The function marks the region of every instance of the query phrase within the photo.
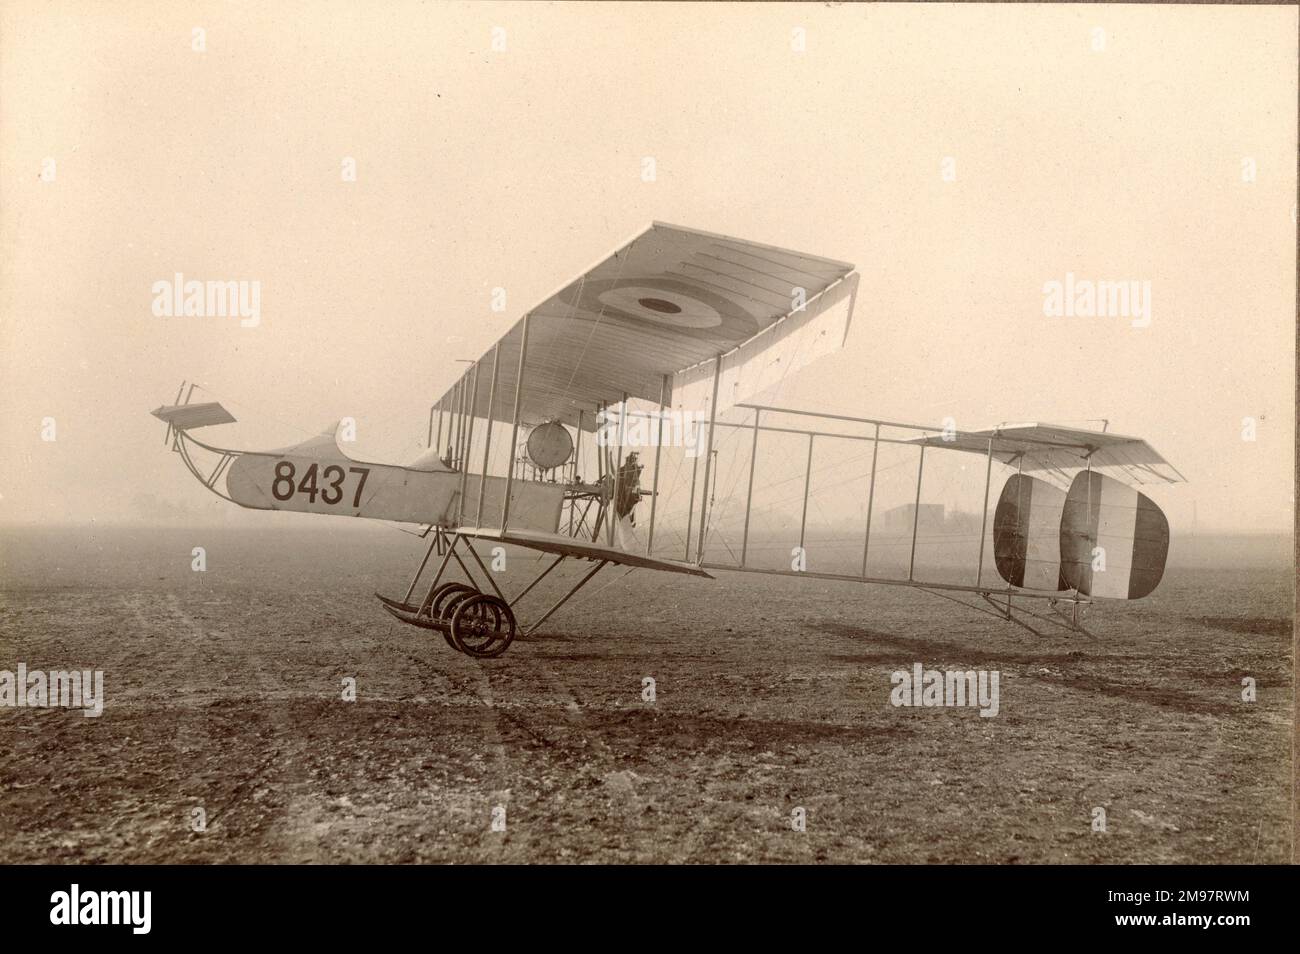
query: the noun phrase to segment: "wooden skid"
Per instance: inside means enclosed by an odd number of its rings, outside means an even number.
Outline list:
[[[405,623],[422,628],[435,630],[446,633],[448,628],[446,623],[439,619],[435,619],[429,616],[420,614],[413,609],[407,609],[402,604],[380,596],[383,603],[384,609],[397,619]]]

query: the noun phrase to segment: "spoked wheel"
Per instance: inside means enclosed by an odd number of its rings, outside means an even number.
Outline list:
[[[460,650],[450,634],[450,621],[451,613],[460,601],[478,593],[477,588],[461,583],[450,583],[440,586],[433,594],[433,598],[429,603],[428,616],[443,623],[439,627],[447,643],[451,648]]]
[[[455,611],[460,604],[471,597],[480,594],[477,589],[470,586],[465,587],[448,593],[439,610],[439,619],[449,627],[452,618]]]
[[[478,658],[493,658],[505,653],[515,636],[516,626],[514,617],[509,605],[494,595],[479,593],[459,601],[452,612],[450,622],[450,639],[463,653]]]
[[[440,585],[430,593],[426,597],[420,610],[421,614],[430,616],[436,619],[440,615],[439,611],[442,603],[451,591],[459,589],[475,589],[462,583],[456,582],[447,582]]]

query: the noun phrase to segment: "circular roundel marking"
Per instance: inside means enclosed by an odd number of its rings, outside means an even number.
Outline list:
[[[598,299],[602,304],[642,319],[676,327],[701,329],[719,327],[724,319],[716,308],[698,298],[661,288],[652,288],[635,285],[627,285],[608,289],[598,294]]]
[[[681,307],[673,303],[659,298],[645,297],[637,300],[641,306],[663,314],[678,314],[682,311]]]
[[[535,426],[528,437],[526,447],[530,459],[540,470],[549,470],[562,465],[568,461],[574,448],[572,439],[567,429],[558,422],[552,421]]]
[[[571,286],[560,293],[560,299],[572,308],[571,318],[588,321],[619,319],[638,324],[655,326],[714,344],[737,344],[752,337],[760,330],[758,320],[751,310],[753,306],[741,295],[729,296],[673,278],[655,276],[587,281]]]

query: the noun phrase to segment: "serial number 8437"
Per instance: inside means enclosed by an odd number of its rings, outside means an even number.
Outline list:
[[[332,506],[341,502],[344,495],[344,484],[349,474],[360,474],[353,493],[352,508],[360,507],[361,494],[371,469],[360,467],[348,467],[346,473],[341,466],[329,465],[320,472],[318,464],[311,464],[303,474],[300,480],[295,481],[296,469],[292,461],[282,460],[275,464],[275,478],[272,485],[272,493],[276,500],[289,501],[295,494],[308,496],[310,502],[314,504],[319,496],[321,502]]]

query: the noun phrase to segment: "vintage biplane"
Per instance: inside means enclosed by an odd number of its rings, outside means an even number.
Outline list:
[[[1030,618],[1080,630],[1080,611],[1097,598],[1133,599],[1148,595],[1160,581],[1170,541],[1164,514],[1137,486],[1183,479],[1145,440],[1037,422],[970,431],[787,408],[768,403],[786,379],[842,345],[850,329],[859,277],[849,263],[657,222],[528,312],[431,406],[425,452],[406,466],[359,461],[345,453],[333,428],[297,446],[254,452],[220,448],[195,438],[193,430],[235,420],[219,403],[193,403],[194,385],[152,413],[167,424],[169,445],[207,489],[243,507],[361,517],[417,525],[429,543],[402,597],[377,595],[387,612],[404,623],[439,631],[452,647],[474,657],[498,657],[515,639],[521,603],[566,560],[586,565],[524,632],[532,633],[607,565],[710,578],[712,571],[755,572],[917,588],[1031,627]],[[480,552],[495,563],[508,546],[537,552],[536,575],[511,598]],[[990,514],[995,467],[1003,487]]]

